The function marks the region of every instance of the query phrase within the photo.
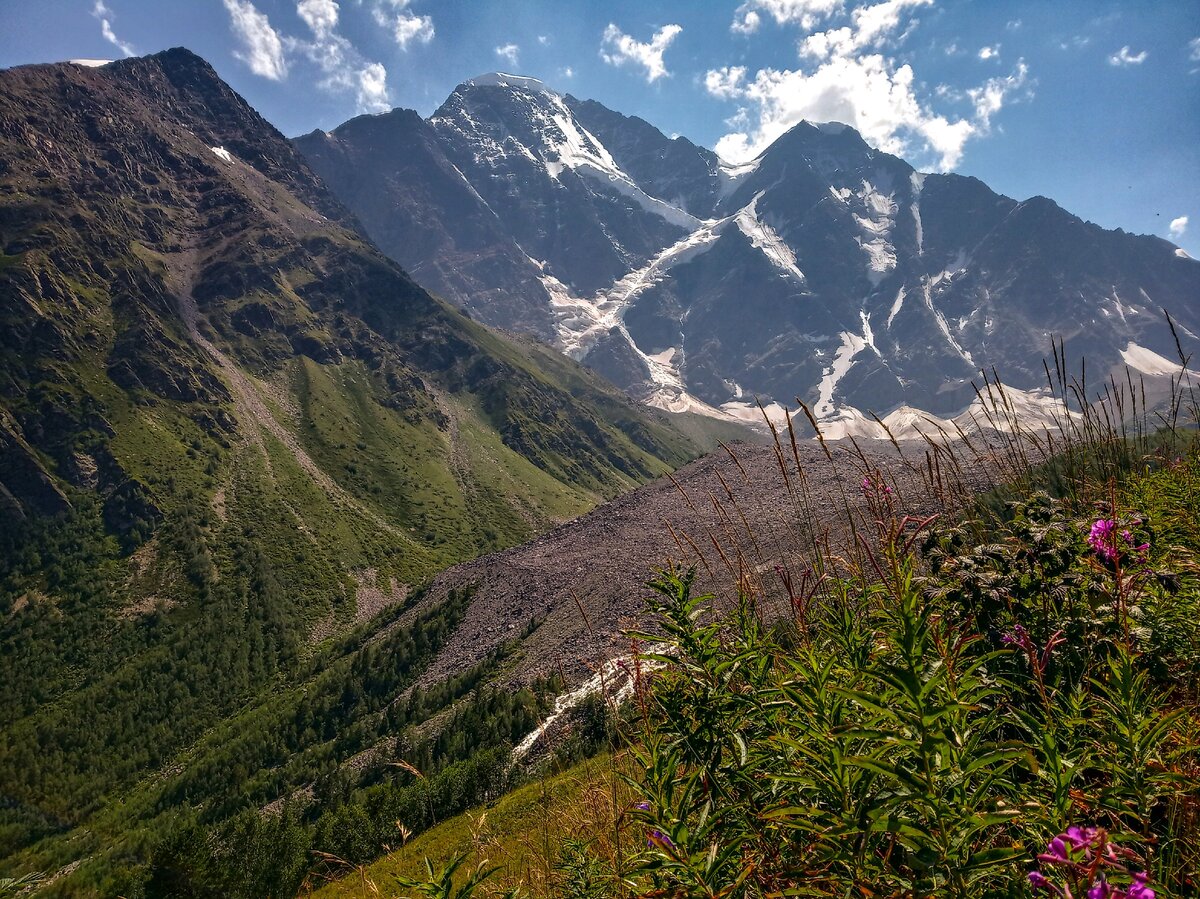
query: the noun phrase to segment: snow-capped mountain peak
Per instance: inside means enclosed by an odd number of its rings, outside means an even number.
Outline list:
[[[550,89],[537,79],[497,72],[462,83],[427,123],[412,115],[392,120],[391,127],[412,129],[422,170],[397,174],[394,152],[373,169],[348,172],[316,135],[305,148],[320,174],[339,191],[383,248],[427,283],[490,324],[533,331],[584,361],[639,398],[664,408],[744,418],[758,414],[752,398],[781,413],[801,397],[835,433],[873,433],[881,428],[868,412],[901,429],[970,414],[979,369],[994,367],[1037,408],[1051,337],[1064,338],[1069,354],[1104,372],[1129,363],[1131,345],[1170,359],[1174,342],[1159,309],[1167,307],[1185,339],[1200,339],[1200,266],[1166,241],[1101,230],[1040,197],[1018,203],[970,177],[920,173],[903,160],[870,147],[855,129],[842,123],[799,122],[750,162],[733,166],[684,138],[669,138],[644,121]],[[380,123],[380,135],[339,139],[342,151],[386,144]]]

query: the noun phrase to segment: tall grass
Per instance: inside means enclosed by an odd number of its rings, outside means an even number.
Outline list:
[[[677,487],[692,508],[709,507],[712,523],[700,533],[671,532],[680,555],[655,578],[649,628],[633,637],[649,648],[631,670],[636,686],[613,736],[610,788],[601,816],[579,813],[578,827],[543,831],[543,866],[537,876],[504,880],[506,890],[573,899],[637,896],[1058,896],[1181,897],[1200,892],[1200,452],[1193,437],[1200,414],[1185,353],[1162,401],[1130,373],[1089,385],[1086,367],[1071,375],[1061,342],[1045,367],[1050,405],[1035,423],[995,372],[980,374],[972,428],[932,423],[918,439],[885,441],[829,441],[803,402],[801,421],[771,422],[777,501],[792,511],[778,528],[735,482],[757,478],[732,446],[716,491],[700,497]],[[461,877],[463,858],[454,855],[447,866],[396,884],[396,894],[464,899],[496,881]]]

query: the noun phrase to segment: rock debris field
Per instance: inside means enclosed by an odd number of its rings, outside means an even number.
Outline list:
[[[781,612],[788,607],[780,569],[798,581],[817,537],[826,540],[834,553],[844,551],[850,540],[850,515],[874,520],[862,487],[865,476],[892,489],[888,497],[898,515],[924,517],[945,510],[945,502],[928,486],[931,481],[926,443],[838,442],[828,443],[829,457],[816,441],[807,440],[782,448],[789,479],[785,483],[775,446],[739,443],[694,461],[670,476],[655,480],[517,547],[454,566],[437,576],[416,609],[443,600],[449,590],[473,585],[476,591],[468,614],[421,682],[428,686],[465,669],[499,645],[521,640],[519,662],[507,676],[515,683],[558,671],[572,684],[581,682],[604,661],[631,651],[627,630],[650,626],[647,582],[669,561],[697,567],[697,590],[730,597],[740,578],[756,588],[764,608]],[[970,454],[960,444],[955,453],[962,461],[953,476],[951,463],[941,459],[943,494],[951,502],[993,485],[987,473],[999,470],[998,457],[977,445]]]

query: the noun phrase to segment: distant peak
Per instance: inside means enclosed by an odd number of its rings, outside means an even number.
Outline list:
[[[851,127],[844,123],[832,121],[830,122],[808,122],[816,129],[826,134],[835,135],[840,134]]]
[[[489,72],[464,81],[462,86],[477,87],[513,87],[538,92],[544,92],[555,93],[540,80],[529,76],[517,75],[501,72]]]

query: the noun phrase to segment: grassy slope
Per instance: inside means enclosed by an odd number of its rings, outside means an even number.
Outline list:
[[[410,840],[404,847],[373,863],[348,871],[334,867],[325,874],[339,878],[321,888],[321,877],[311,878],[316,899],[368,899],[373,896],[372,883],[387,896],[396,876],[422,878],[427,857],[437,869],[459,853],[468,852],[465,868],[472,869],[479,864],[499,867],[494,884],[503,887],[522,885],[539,895],[548,895],[558,850],[566,839],[593,841],[593,848],[611,847],[615,822],[628,805],[632,794],[621,779],[612,755],[603,755],[581,763],[561,773],[521,786],[490,806],[477,808],[448,820]]]
[[[693,444],[566,360],[536,355],[435,301],[319,205],[321,189],[288,167],[287,144],[194,58],[178,52],[94,71],[71,66],[5,71],[0,122],[52,136],[57,149],[4,132],[0,221],[0,347],[0,411],[25,430],[37,465],[74,505],[60,520],[34,518],[6,530],[0,579],[0,780],[0,870],[46,868],[138,844],[140,828],[177,800],[167,789],[184,768],[216,761],[237,768],[212,735],[244,730],[269,738],[269,723],[293,709],[296,684],[313,685],[313,663],[350,665],[362,646],[338,636],[354,625],[356,577],[415,586],[448,564],[513,545],[689,458]],[[176,299],[189,283],[200,307],[201,331],[247,375],[258,398],[337,489],[330,489],[238,398],[228,377],[182,327]],[[264,167],[217,164],[207,147],[233,141]],[[257,303],[261,326],[241,327],[238,317]],[[189,265],[180,235],[202,248]],[[131,493],[136,515],[111,501]],[[232,791],[262,778],[245,770]],[[295,193],[263,173],[289,178]]]

